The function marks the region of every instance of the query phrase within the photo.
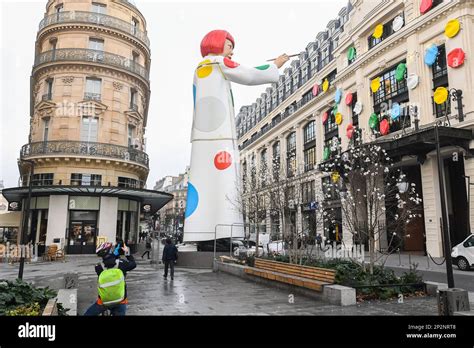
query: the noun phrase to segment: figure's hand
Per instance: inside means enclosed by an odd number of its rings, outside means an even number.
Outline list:
[[[277,67],[280,68],[289,60],[289,56],[287,54],[283,54],[276,58],[274,62]]]

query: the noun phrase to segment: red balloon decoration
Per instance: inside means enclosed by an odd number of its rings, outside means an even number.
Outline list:
[[[352,93],[348,93],[346,96],[345,101],[346,105],[351,105],[353,100],[353,95]]]
[[[459,67],[464,64],[465,56],[465,52],[460,48],[456,48],[451,51],[448,55],[447,60],[448,58],[448,64],[451,68],[455,68]]]
[[[319,85],[317,84],[316,83],[313,87],[312,92],[313,96],[317,96],[319,93]]]
[[[431,0],[422,0],[420,7],[420,10],[421,14],[425,14],[427,12],[431,9],[433,5],[433,1]]]
[[[380,123],[380,133],[383,135],[387,135],[389,132],[389,122],[385,119],[383,119]]]
[[[322,123],[325,124],[326,124],[326,123],[328,119],[328,113],[327,111],[323,114],[322,119]]]
[[[352,123],[348,125],[346,129],[346,134],[348,139],[351,139],[353,137],[354,129],[353,125]]]

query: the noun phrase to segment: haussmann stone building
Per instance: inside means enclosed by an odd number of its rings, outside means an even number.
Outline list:
[[[258,175],[263,162],[270,169],[277,161],[285,169],[289,180],[295,180],[294,168],[303,168],[299,172],[303,201],[291,208],[294,212],[290,222],[298,232],[309,234],[316,231],[314,217],[317,206],[315,191],[321,191],[324,182],[331,180],[330,176],[320,171],[318,165],[345,151],[354,138],[353,134],[361,134],[363,143],[380,142],[415,186],[418,193],[423,198],[421,215],[408,224],[401,251],[428,253],[435,258],[443,255],[443,238],[441,230],[441,204],[434,129],[436,121],[443,121],[439,128],[441,153],[446,191],[447,215],[452,246],[458,243],[470,234],[470,226],[474,226],[474,204],[468,181],[474,182],[473,136],[474,120],[474,61],[469,57],[474,51],[474,1],[460,0],[383,0],[379,1],[351,0],[327,25],[285,70],[279,82],[267,88],[253,104],[241,108],[236,120],[240,146],[243,180],[251,180],[252,175]],[[352,235],[344,227],[344,218],[338,196],[324,192],[336,214],[336,222],[320,231],[329,239],[351,243]],[[256,222],[266,226],[267,232],[278,234],[280,221],[278,214],[272,214],[271,202],[267,202]],[[387,248],[386,238],[380,241],[379,249]],[[339,116],[333,113],[337,103]]]
[[[132,2],[121,0],[48,0],[44,17],[39,24],[35,47],[35,59],[31,76],[31,93],[30,132],[28,141],[21,149],[19,161],[20,180],[19,187],[4,189],[2,193],[9,202],[17,202],[16,206],[23,211],[22,220],[25,215],[30,170],[34,168],[31,183],[31,199],[28,223],[21,221],[27,238],[23,241],[46,246],[56,243],[70,254],[94,253],[97,243],[101,241],[115,242],[118,237],[133,245],[137,242],[140,217],[157,211],[173,197],[169,194],[144,189],[149,171],[149,159],[145,151],[145,134],[150,97],[150,44],[147,34],[146,19]]]

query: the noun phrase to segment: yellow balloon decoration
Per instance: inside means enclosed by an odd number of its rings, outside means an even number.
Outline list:
[[[373,35],[374,38],[377,39],[381,38],[383,34],[384,28],[383,24],[378,24],[375,29]]]
[[[325,79],[322,86],[324,92],[326,92],[329,88],[329,83],[328,79]]]
[[[452,38],[456,36],[459,33],[460,29],[460,23],[458,19],[452,19],[454,20],[450,20],[446,25],[445,30],[445,34],[448,38]]]
[[[372,80],[371,85],[371,89],[373,93],[377,92],[379,89],[381,85],[380,80],[380,79],[378,76],[376,79]]]
[[[335,116],[335,120],[336,124],[340,125],[341,123],[342,125],[343,118],[342,114],[338,112]]]
[[[437,105],[438,105],[442,104],[446,102],[448,98],[448,90],[444,87],[440,87],[438,88],[437,88],[434,94],[434,100]]]
[[[337,183],[338,182],[340,178],[340,174],[338,172],[334,172],[331,174],[331,178],[333,182],[333,183]]]

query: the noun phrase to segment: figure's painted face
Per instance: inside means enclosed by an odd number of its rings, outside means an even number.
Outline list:
[[[227,39],[226,40],[224,46],[224,50],[222,54],[221,55],[230,59],[232,58],[233,52],[233,45],[231,41]]]

